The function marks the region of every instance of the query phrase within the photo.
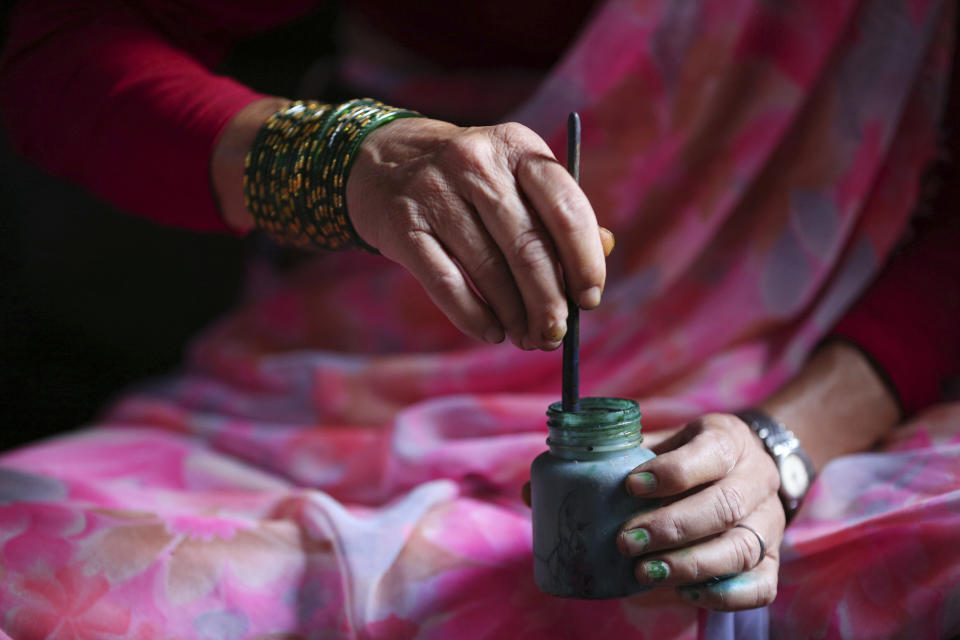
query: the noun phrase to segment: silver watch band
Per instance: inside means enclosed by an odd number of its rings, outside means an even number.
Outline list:
[[[781,486],[779,496],[783,505],[788,524],[797,512],[807,492],[815,477],[815,470],[809,457],[801,446],[799,441],[795,434],[778,421],[759,409],[751,408],[734,414],[749,426],[759,438],[767,452],[774,460],[777,465],[783,482],[783,468],[780,464],[789,457],[795,456],[802,462],[808,478],[807,488],[802,495],[790,495]]]

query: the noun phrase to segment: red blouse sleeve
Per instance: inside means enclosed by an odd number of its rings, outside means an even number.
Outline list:
[[[301,14],[310,2],[257,2],[241,0],[111,2],[104,0],[28,0],[19,4],[10,18],[8,39],[0,61],[0,115],[12,144],[28,158],[50,172],[77,183],[123,209],[168,224],[198,230],[225,230],[210,188],[209,161],[215,143],[227,123],[243,107],[261,95],[211,70],[236,39],[274,26]]]
[[[943,383],[951,376],[960,372],[960,214],[960,197],[935,215],[917,222],[914,235],[890,261],[867,292],[836,326],[832,334],[855,343],[870,356],[897,395],[904,413],[910,414],[941,399]]]

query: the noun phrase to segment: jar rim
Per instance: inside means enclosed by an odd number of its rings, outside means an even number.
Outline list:
[[[643,439],[641,431],[641,413],[637,402],[631,399],[607,397],[580,398],[580,410],[576,412],[565,412],[561,401],[550,405],[547,412],[549,432],[547,443],[553,453],[567,457],[580,457],[586,454],[606,454],[632,448],[640,444]]]
[[[575,412],[563,411],[563,403],[559,401],[551,404],[547,411],[548,425],[562,426],[564,428],[593,428],[598,425],[611,425],[619,422],[640,420],[641,416],[638,403],[632,399],[613,397],[587,397],[579,399],[579,410]]]

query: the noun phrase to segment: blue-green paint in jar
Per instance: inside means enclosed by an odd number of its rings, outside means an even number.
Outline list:
[[[547,417],[549,450],[536,458],[531,467],[531,493],[533,524],[534,577],[539,588],[548,593],[562,597],[593,599],[622,597],[645,590],[634,577],[635,560],[619,554],[616,538],[623,523],[636,513],[656,507],[656,500],[634,498],[625,491],[625,479],[632,469],[655,456],[642,445],[641,416],[637,402],[621,398],[580,398],[578,412],[564,412],[560,401],[549,406]]]

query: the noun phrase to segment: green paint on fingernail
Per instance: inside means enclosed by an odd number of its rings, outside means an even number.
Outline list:
[[[626,535],[630,537],[635,544],[630,546],[639,546],[639,551],[645,551],[649,544],[649,533],[644,529],[643,528],[628,531]]]
[[[698,601],[701,597],[700,591],[693,589],[680,589],[679,591],[681,596],[685,599],[691,601]]]
[[[655,475],[649,472],[639,472],[631,475],[631,487],[633,494],[638,495],[650,493],[656,489],[657,485],[657,479]]]
[[[663,562],[658,560],[654,560],[643,563],[643,571],[652,581],[657,582],[664,580],[669,574],[669,567]]]

